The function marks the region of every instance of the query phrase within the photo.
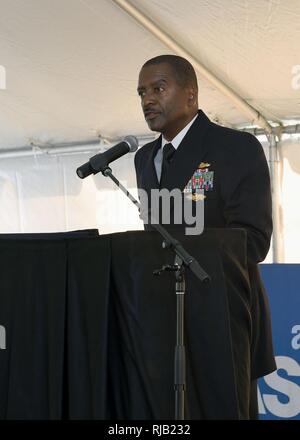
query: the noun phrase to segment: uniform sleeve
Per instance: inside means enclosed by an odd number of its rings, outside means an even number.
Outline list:
[[[234,161],[235,169],[230,170],[232,177],[230,184],[226,186],[224,193],[225,210],[224,211],[226,226],[234,228],[244,228],[247,232],[247,251],[248,263],[256,264],[264,260],[269,250],[272,231],[272,206],[270,182],[270,178],[268,166],[262,146],[255,137],[244,132],[241,138],[243,145],[237,146],[237,157]]]

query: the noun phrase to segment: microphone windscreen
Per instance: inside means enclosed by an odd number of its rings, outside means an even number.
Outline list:
[[[129,152],[133,152],[137,150],[138,148],[138,141],[136,137],[132,135],[129,135],[124,138],[124,142],[126,142],[129,146]]]

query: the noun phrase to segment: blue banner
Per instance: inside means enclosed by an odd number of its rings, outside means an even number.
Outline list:
[[[259,380],[258,389],[258,395],[260,419],[296,419],[300,420],[300,264],[264,264],[260,266],[264,284],[269,296],[270,302],[272,320],[273,338],[275,349],[277,367],[277,371]]]

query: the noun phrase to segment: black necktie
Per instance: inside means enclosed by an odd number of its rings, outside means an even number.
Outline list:
[[[161,172],[161,177],[160,181],[162,182],[163,175],[164,177],[165,175],[167,170],[172,160],[174,154],[176,150],[171,143],[168,143],[164,145],[163,152],[162,169]]]

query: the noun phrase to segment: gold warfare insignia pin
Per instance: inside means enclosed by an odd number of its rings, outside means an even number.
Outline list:
[[[198,169],[202,169],[210,167],[211,164],[205,162],[201,162],[198,167]]]
[[[193,193],[192,196],[192,200],[195,201],[203,201],[206,197],[206,195],[199,193]]]
[[[207,196],[201,193],[194,192],[192,193],[187,193],[186,196],[187,198],[192,200],[195,201],[203,201],[206,197]]]

